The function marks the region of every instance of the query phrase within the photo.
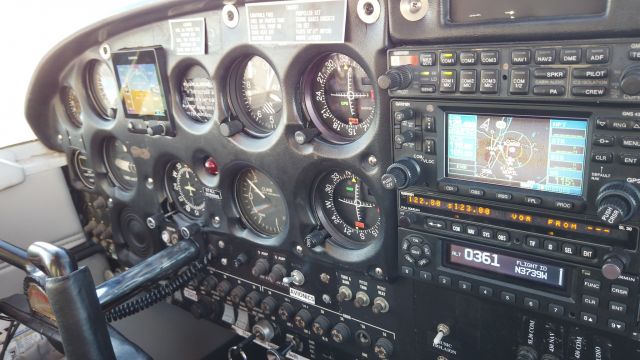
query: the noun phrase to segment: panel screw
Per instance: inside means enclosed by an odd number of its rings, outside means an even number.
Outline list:
[[[328,284],[330,280],[330,275],[327,274],[327,273],[323,273],[320,275],[320,279],[323,283]]]
[[[154,180],[151,178],[147,178],[146,183],[146,187],[149,189],[153,189],[154,185]]]
[[[228,259],[226,258],[222,258],[220,261],[221,265],[226,266],[227,266],[228,262]]]
[[[295,251],[298,255],[302,255],[303,253],[303,247],[300,245],[296,245],[295,250]]]
[[[331,296],[327,294],[323,294],[322,296],[322,300],[327,304],[330,304],[331,302]]]
[[[225,244],[223,240],[220,240],[218,243],[218,247],[221,249],[224,249],[225,248]]]
[[[221,224],[221,220],[219,216],[215,216],[212,220],[212,225],[215,227],[219,227]]]
[[[384,276],[384,271],[380,267],[376,267],[374,270],[374,274],[378,277],[380,277]]]
[[[378,161],[376,157],[374,155],[370,155],[368,158],[368,163],[371,167],[375,167],[377,165]]]

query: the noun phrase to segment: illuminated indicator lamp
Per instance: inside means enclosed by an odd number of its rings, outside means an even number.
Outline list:
[[[204,165],[205,171],[209,174],[214,176],[219,174],[219,168],[217,162],[211,157],[210,157],[205,160]]]
[[[359,119],[357,118],[349,118],[349,125],[358,125],[359,123]]]
[[[421,74],[419,75],[424,76],[428,76],[430,75],[430,71],[424,71],[419,73]]]
[[[362,222],[357,221],[356,223],[355,221],[355,224],[356,228],[360,229],[364,229],[365,228],[365,224]]]

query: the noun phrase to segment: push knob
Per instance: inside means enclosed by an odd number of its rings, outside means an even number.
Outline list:
[[[273,297],[269,296],[268,296],[261,302],[260,307],[263,313],[268,316],[272,314],[275,310],[277,306],[277,302]]]
[[[394,119],[398,122],[399,122],[412,119],[415,117],[415,113],[413,109],[408,107],[394,112]]]
[[[252,332],[259,340],[268,342],[272,340],[276,334],[277,330],[268,320],[262,319],[255,324],[252,328]]]
[[[630,96],[634,96],[640,94],[640,66],[631,66],[624,70],[620,78],[620,87],[623,93]]]
[[[271,271],[268,276],[268,280],[275,283],[276,282],[280,281],[283,279],[287,272],[286,268],[283,265],[279,264],[275,264],[277,265],[274,265]]]
[[[320,131],[318,129],[314,128],[304,128],[306,129],[299,130],[294,133],[294,138],[296,142],[300,145],[302,145],[309,142],[320,135]]]
[[[305,329],[310,323],[312,319],[312,315],[309,311],[305,309],[301,309],[296,315],[294,319],[294,322],[296,326],[302,329]]]
[[[157,136],[166,135],[166,128],[164,124],[158,124],[147,127],[146,131],[149,136]]]
[[[616,255],[609,255],[605,260],[601,268],[602,275],[607,279],[614,280],[618,278],[622,273],[624,269],[625,263],[621,258]]]
[[[387,89],[392,90],[405,89],[410,85],[411,81],[411,73],[410,69],[406,66],[399,66],[401,67],[390,68],[386,73],[382,75],[377,79],[378,85],[381,89]]]
[[[347,301],[351,300],[353,295],[351,291],[348,287],[344,286],[340,286],[338,290],[338,295],[337,293],[336,299],[340,302]]]
[[[405,131],[400,134],[394,136],[394,142],[398,145],[403,145],[403,144],[412,142],[416,139],[416,135],[414,131],[408,130]]]
[[[237,120],[230,120],[221,124],[220,125],[220,132],[223,136],[228,137],[230,137],[242,131],[243,127],[243,125],[241,121]]]
[[[257,260],[252,269],[251,272],[254,277],[258,277],[262,275],[265,275],[269,270],[269,261],[263,258],[261,258]]]
[[[248,261],[248,256],[244,253],[240,253],[233,261],[233,265],[237,268],[243,265]]]
[[[286,302],[282,304],[278,310],[278,314],[281,319],[285,321],[289,321],[293,315],[295,311],[294,306],[289,303]]]
[[[328,333],[328,332],[330,328],[331,324],[327,317],[323,316],[325,315],[319,315],[314,321],[312,325],[312,330],[315,334],[319,336],[323,336]]]
[[[252,291],[247,295],[245,299],[245,303],[248,309],[251,310],[258,306],[259,305],[262,298],[262,296],[259,292],[255,291]]]
[[[215,293],[219,296],[223,297],[226,296],[229,292],[231,288],[231,283],[227,280],[223,280],[216,286]]]
[[[346,324],[342,323],[337,323],[331,331],[331,338],[337,343],[343,343],[347,341],[351,335],[350,329],[349,328]]]
[[[601,221],[610,225],[617,225],[624,221],[629,220],[634,214],[640,203],[640,192],[633,185],[620,181],[609,183],[602,187],[596,199],[597,214]]]
[[[416,184],[420,177],[421,173],[421,168],[419,163],[415,159],[409,158],[405,158],[400,160],[388,167],[386,173],[381,178],[383,187],[388,190],[398,189],[402,189]]]
[[[232,302],[237,305],[243,300],[246,294],[246,289],[243,287],[239,285],[240,286],[237,286],[231,291],[230,296]]]
[[[323,245],[328,237],[329,237],[329,233],[325,230],[323,229],[319,229],[321,230],[315,230],[309,234],[305,237],[305,244],[308,248],[312,248]]]

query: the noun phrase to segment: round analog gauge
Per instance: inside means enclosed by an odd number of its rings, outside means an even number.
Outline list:
[[[121,141],[116,139],[111,139],[106,142],[104,152],[106,166],[111,180],[117,185],[126,190],[131,190],[135,188],[138,180],[136,168],[133,158],[129,151],[128,147]]]
[[[82,127],[82,110],[80,101],[74,89],[65,85],[61,90],[60,94],[61,100],[63,104],[68,118],[72,124],[78,127]]]
[[[93,189],[95,186],[95,174],[94,170],[89,167],[87,157],[85,153],[79,151],[75,151],[72,155],[73,167],[76,174],[80,181],[88,188]]]
[[[166,173],[166,183],[167,191],[172,201],[178,209],[190,216],[195,217],[201,217],[205,211],[205,187],[198,178],[195,172],[186,164],[179,162],[175,162],[168,167]]]
[[[215,106],[215,94],[214,85],[206,70],[200,66],[196,65],[187,70],[182,80],[180,87],[180,100],[181,106],[188,117],[195,121],[203,123],[207,122],[213,118]]]
[[[237,96],[238,100],[237,108],[242,113],[241,120],[244,120],[246,130],[255,135],[266,135],[272,132],[279,124],[281,117],[283,98],[281,87],[277,74],[271,65],[264,59],[258,56],[254,56],[242,63],[240,72],[236,78],[240,86]]]
[[[88,82],[89,84],[89,91],[95,105],[96,109],[102,117],[109,119],[114,119],[115,117],[119,92],[117,83],[113,73],[108,65],[101,61],[93,61],[89,66]]]
[[[235,184],[235,195],[237,203],[243,218],[250,227],[259,233],[268,236],[274,236],[280,233],[287,225],[288,219],[285,199],[279,187],[265,174],[253,168],[249,168],[242,171],[237,178]]]
[[[349,142],[359,138],[369,129],[376,114],[375,95],[371,80],[360,64],[353,59],[343,54],[333,53],[320,58],[320,59],[312,65],[303,85],[306,109],[310,118],[328,140],[340,143]]]
[[[377,238],[381,230],[381,221],[380,210],[375,198],[370,192],[366,183],[349,171],[343,170],[333,170],[322,177],[316,187],[314,203],[320,219],[322,223],[336,241],[346,246],[354,245],[356,246],[369,243]]]

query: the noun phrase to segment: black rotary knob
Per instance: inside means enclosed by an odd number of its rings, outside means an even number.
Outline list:
[[[294,306],[289,303],[285,302],[280,306],[278,310],[278,314],[281,319],[285,321],[289,321],[293,315],[295,311]]]
[[[312,326],[312,330],[315,334],[319,336],[323,336],[328,333],[328,332],[330,328],[331,324],[327,317],[323,316],[325,315],[319,315],[313,322]]]
[[[227,280],[222,280],[216,287],[215,292],[218,296],[222,297],[226,296],[229,292],[231,288],[231,283]]]
[[[240,303],[245,297],[246,293],[246,289],[240,285],[238,285],[232,290],[230,294],[231,300],[236,305]]]
[[[394,142],[398,145],[403,145],[403,144],[412,142],[416,139],[416,135],[415,131],[407,130],[399,134],[394,137]]]
[[[610,225],[616,225],[631,218],[634,214],[640,203],[640,191],[630,184],[624,182],[618,181],[609,183],[602,187],[596,199],[597,214],[601,221]]]
[[[337,343],[343,343],[347,341],[351,335],[351,333],[349,327],[345,324],[341,322],[341,323],[336,324],[332,330],[331,331],[331,338]]]
[[[621,258],[616,255],[610,255],[606,257],[606,258],[601,268],[602,275],[606,278],[610,280],[615,280],[621,275],[624,270],[625,263]]]
[[[218,284],[218,281],[214,276],[210,275],[206,277],[205,277],[200,286],[203,292],[208,293],[214,290]]]
[[[300,328],[303,329],[307,328],[307,326],[309,326],[312,319],[312,315],[309,311],[305,309],[301,309],[295,316],[294,321],[295,325]]]
[[[263,258],[261,258],[256,261],[251,271],[252,275],[256,277],[267,274],[268,271],[270,266],[268,260]]]
[[[277,302],[274,297],[268,296],[261,302],[260,307],[263,313],[267,316],[272,314],[276,309],[277,305]]]
[[[404,121],[405,120],[409,120],[414,118],[415,114],[414,110],[408,107],[394,112],[394,119],[398,122]]]
[[[315,230],[309,234],[305,237],[305,244],[308,248],[312,248],[323,245],[328,237],[329,237],[329,233],[326,230],[322,229],[318,229],[320,230]]]
[[[287,272],[286,268],[283,265],[279,264],[275,264],[272,268],[272,269],[268,276],[268,280],[275,283],[276,282],[280,281],[286,276]]]
[[[378,359],[382,360],[391,358],[393,353],[394,347],[392,342],[386,338],[379,338],[376,342],[374,346],[374,351]]]
[[[640,66],[636,65],[627,68],[623,72],[620,78],[620,87],[624,94],[628,95],[633,96],[640,94]]]
[[[260,303],[262,298],[262,294],[256,291],[251,291],[245,298],[245,303],[248,309],[251,310],[258,306]]]
[[[393,90],[404,89],[410,85],[411,81],[411,73],[410,69],[406,66],[401,66],[399,67],[391,68],[384,74],[379,77],[377,81],[380,88],[385,89]]]
[[[421,168],[419,163],[415,160],[411,158],[405,158],[400,160],[388,167],[386,173],[381,178],[382,184],[387,190],[402,189],[416,184],[420,177],[421,173]]]

